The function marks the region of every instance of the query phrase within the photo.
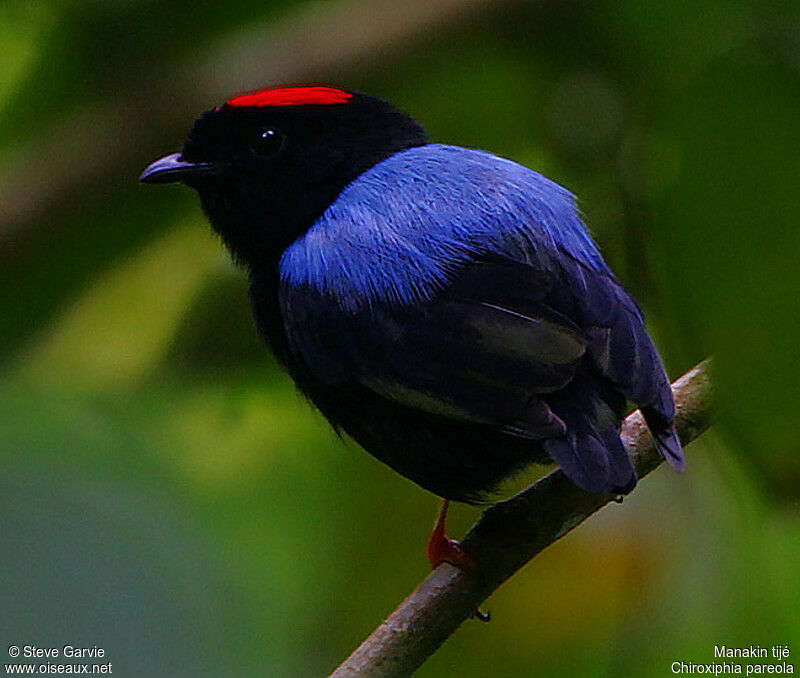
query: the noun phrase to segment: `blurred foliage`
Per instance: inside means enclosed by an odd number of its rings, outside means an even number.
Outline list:
[[[342,445],[281,374],[251,329],[244,277],[227,261],[188,190],[139,188],[135,176],[146,162],[179,146],[190,116],[179,127],[166,112],[186,104],[147,88],[227,41],[234,44],[254,26],[298,27],[286,13],[327,11],[337,3],[110,0],[47,2],[4,1],[0,9],[0,203],[25,207],[0,224],[0,352],[1,525],[0,638],[7,644],[99,644],[121,675],[320,676],[333,667],[426,573],[423,546],[437,502],[350,444]],[[714,643],[775,645],[800,638],[800,519],[800,448],[795,430],[800,336],[800,134],[800,10],[795,3],[752,1],[489,3],[436,25],[422,25],[402,41],[371,47],[344,61],[320,59],[308,80],[331,81],[388,98],[417,116],[438,140],[491,150],[530,165],[574,190],[611,265],[643,306],[672,376],[713,353],[722,419],[715,432],[692,446],[688,474],[655,473],[619,508],[610,508],[540,556],[490,600],[491,625],[468,624],[420,671],[420,675],[664,676],[673,660],[711,661]],[[476,512],[462,507],[454,513],[453,532],[466,529]],[[351,19],[369,29],[369,12],[352,2]],[[101,119],[132,133],[111,135],[112,153]],[[324,56],[329,36],[310,33]],[[25,195],[13,189],[19,176],[29,178]],[[264,73],[264,81],[283,81],[280,70]],[[232,92],[217,92],[209,107]]]

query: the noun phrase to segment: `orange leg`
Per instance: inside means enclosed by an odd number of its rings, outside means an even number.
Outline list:
[[[427,557],[433,570],[443,562],[447,562],[467,572],[471,570],[473,563],[471,556],[462,549],[460,542],[447,538],[445,526],[449,500],[444,500],[441,507],[437,521],[428,541],[427,548]]]
[[[463,548],[458,541],[450,539],[446,536],[445,524],[447,511],[449,506],[449,500],[444,500],[441,507],[438,518],[427,544],[427,557],[433,570],[443,562],[447,562],[461,569],[466,572],[470,572],[474,565],[473,559]],[[490,613],[484,613],[476,608],[473,616],[484,623],[490,620]]]

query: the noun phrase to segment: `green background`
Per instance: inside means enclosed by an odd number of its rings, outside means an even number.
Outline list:
[[[686,475],[659,468],[621,507],[612,506],[539,556],[491,598],[492,624],[467,623],[418,673],[422,676],[667,676],[673,661],[710,662],[714,645],[787,644],[800,654],[800,445],[797,431],[800,319],[800,9],[796,2],[743,1],[495,2],[488,0],[328,0],[321,2],[98,0],[2,0],[0,15],[0,643],[43,646],[100,645],[120,676],[324,676],[426,575],[424,545],[438,501],[381,465],[351,443],[342,444],[279,371],[251,328],[243,274],[231,265],[187,188],[139,187],[136,176],[149,161],[177,149],[194,116],[240,91],[282,82],[325,81],[388,98],[417,117],[436,140],[487,149],[530,165],[578,194],[588,222],[612,268],[639,300],[673,379],[707,355],[714,355],[720,424],[689,449]],[[451,531],[462,534],[477,511],[456,506]]]

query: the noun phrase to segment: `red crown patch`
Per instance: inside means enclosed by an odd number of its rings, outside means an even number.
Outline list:
[[[246,93],[227,101],[226,105],[234,107],[256,107],[345,104],[354,96],[350,93],[336,88],[324,86],[298,86],[267,89]]]

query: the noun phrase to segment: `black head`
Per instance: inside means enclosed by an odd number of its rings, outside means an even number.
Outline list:
[[[198,191],[204,210],[215,230],[219,232],[236,259],[253,268],[274,263],[281,252],[317,220],[348,183],[372,166],[397,151],[427,143],[423,128],[410,117],[381,99],[321,86],[271,89],[243,95],[201,115],[194,124],[180,154],[170,155],[148,166],[139,180],[158,183],[181,181]]]

